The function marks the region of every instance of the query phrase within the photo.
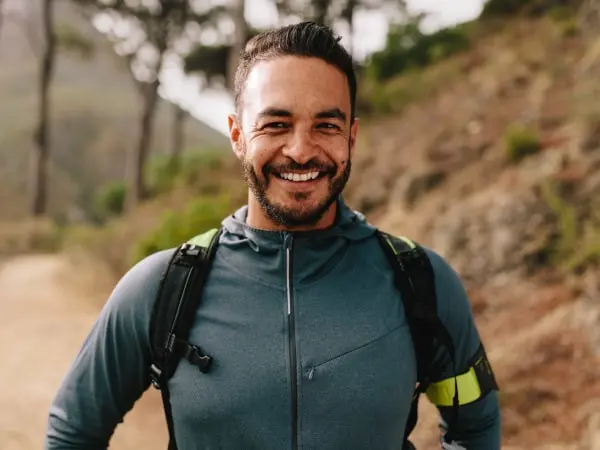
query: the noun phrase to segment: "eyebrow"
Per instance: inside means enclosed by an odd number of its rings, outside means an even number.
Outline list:
[[[262,119],[270,117],[292,117],[292,113],[289,111],[284,109],[278,108],[274,108],[270,107],[265,109],[259,113],[257,117],[259,120]]]
[[[347,117],[346,115],[341,109],[337,108],[330,108],[332,109],[325,110],[320,112],[315,115],[315,118],[320,119],[338,119],[343,122],[345,122]]]
[[[337,119],[345,123],[347,116],[341,109],[336,107],[318,112],[313,116],[317,119]],[[292,112],[288,110],[280,108],[270,107],[260,112],[257,117],[259,120],[271,117],[284,117],[289,118],[293,116]]]

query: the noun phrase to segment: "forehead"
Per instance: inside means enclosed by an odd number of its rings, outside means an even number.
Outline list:
[[[344,73],[334,66],[318,58],[309,57],[286,56],[258,62],[249,73],[243,95],[243,103],[244,115],[254,115],[266,108],[272,107],[285,108],[295,114],[311,113],[334,107],[340,108],[349,115],[350,103],[350,96],[347,79]]]

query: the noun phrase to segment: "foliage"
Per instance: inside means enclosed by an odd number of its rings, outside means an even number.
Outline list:
[[[523,14],[531,16],[539,16],[554,11],[554,15],[558,9],[563,11],[576,9],[581,4],[581,0],[488,0],[484,6],[481,15],[482,18],[488,18],[502,16],[510,16],[519,14]]]
[[[512,125],[505,130],[504,139],[505,153],[511,163],[517,163],[519,162],[528,156],[537,153],[541,148],[541,142],[538,134],[534,131],[522,125]]]
[[[93,209],[94,216],[100,221],[104,221],[112,217],[118,216],[123,213],[126,193],[127,189],[125,183],[122,181],[113,181],[101,187],[94,197],[93,202],[94,202]]]
[[[221,222],[231,211],[232,204],[229,196],[222,194],[215,196],[206,196],[200,197],[192,202],[182,211],[169,211],[164,213],[155,229],[135,243],[132,252],[132,262],[135,263],[148,256],[158,251],[174,247],[209,229],[219,226]]]
[[[230,44],[208,45],[198,44],[183,58],[183,68],[185,73],[192,74],[202,74],[209,85],[216,80],[222,80],[226,78],[231,61],[230,56],[233,46]],[[247,31],[246,42],[258,34],[263,30],[249,27]]]
[[[469,40],[466,28],[460,26],[442,29],[430,34],[422,33],[421,24],[425,16],[421,15],[405,23],[391,26],[384,49],[374,53],[368,58],[366,71],[367,77],[373,80],[384,81],[389,79],[396,75],[415,69],[423,68],[469,48]]]
[[[149,161],[147,167],[147,174],[149,186],[152,195],[156,195],[167,192],[175,187],[178,182],[188,186],[195,184],[199,177],[203,176],[207,171],[212,172],[218,171],[224,166],[224,162],[228,154],[222,148],[207,148],[209,149],[192,150],[184,152],[181,156],[180,160],[176,166],[170,155],[162,154],[153,156]]]
[[[378,116],[402,113],[407,106],[433,95],[463,75],[462,67],[460,61],[448,60],[422,70],[412,70],[383,83],[366,78],[360,80],[361,88],[358,92],[357,99],[357,106],[358,114],[362,116]]]
[[[592,212],[590,216],[585,219],[583,208],[577,209],[573,206],[568,204],[560,195],[558,186],[548,180],[541,187],[542,197],[553,212],[556,220],[556,233],[548,244],[551,260],[554,264],[564,271],[571,272],[580,270],[593,263],[600,261],[600,211],[598,203],[591,208]]]
[[[183,64],[183,68],[186,73],[193,73],[202,72],[209,82],[216,78],[224,78],[226,75],[230,49],[231,47],[227,45],[219,45],[209,46],[199,45],[194,47],[188,55],[184,59]]]
[[[59,47],[67,51],[75,53],[84,59],[88,59],[94,56],[95,49],[95,45],[93,41],[80,32],[78,28],[68,23],[62,23],[56,25],[54,28],[54,32]]]

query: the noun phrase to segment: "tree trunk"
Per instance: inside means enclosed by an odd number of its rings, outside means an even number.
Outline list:
[[[42,14],[43,23],[42,28],[44,35],[44,46],[39,77],[39,95],[38,124],[34,136],[35,151],[34,153],[32,174],[33,182],[32,214],[37,217],[45,214],[47,210],[48,188],[47,183],[49,150],[49,102],[49,90],[53,74],[55,50],[55,40],[53,30],[53,0],[44,0]]]
[[[354,60],[354,43],[353,45],[354,37],[354,16],[355,10],[358,5],[358,0],[348,0],[347,4],[345,8],[342,13],[342,19],[346,21],[349,29],[348,52]]]
[[[158,96],[159,79],[155,81],[145,85],[142,91],[142,110],[140,118],[140,123],[138,141],[132,164],[132,174],[130,182],[130,188],[127,197],[127,211],[131,211],[143,200],[147,197],[147,189],[145,177],[145,169],[146,163],[152,142],[152,137],[156,107]]]
[[[230,52],[227,65],[226,84],[227,89],[233,90],[235,73],[238,64],[240,52],[242,51],[248,38],[248,25],[245,19],[244,13],[245,7],[245,0],[235,0],[232,12],[234,23],[234,40]]]
[[[2,35],[2,28],[4,16],[4,0],[0,0],[0,38]]]
[[[327,15],[330,3],[330,0],[312,0],[313,16],[313,21],[320,25],[328,25],[328,20]]]
[[[184,128],[186,115],[186,111],[176,104],[173,104],[173,112],[174,110],[173,119],[173,125],[172,144],[169,165],[171,170],[177,173],[180,169],[181,163],[181,158],[184,146]]]

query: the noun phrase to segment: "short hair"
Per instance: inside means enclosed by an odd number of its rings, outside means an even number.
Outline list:
[[[303,22],[261,32],[248,41],[241,53],[234,81],[235,105],[239,109],[241,105],[243,94],[248,76],[256,62],[269,60],[283,56],[316,57],[334,66],[344,73],[347,79],[350,94],[351,112],[351,118],[355,118],[355,110],[357,83],[352,58],[340,43],[341,37],[337,35],[328,27],[319,25],[313,22]]]

